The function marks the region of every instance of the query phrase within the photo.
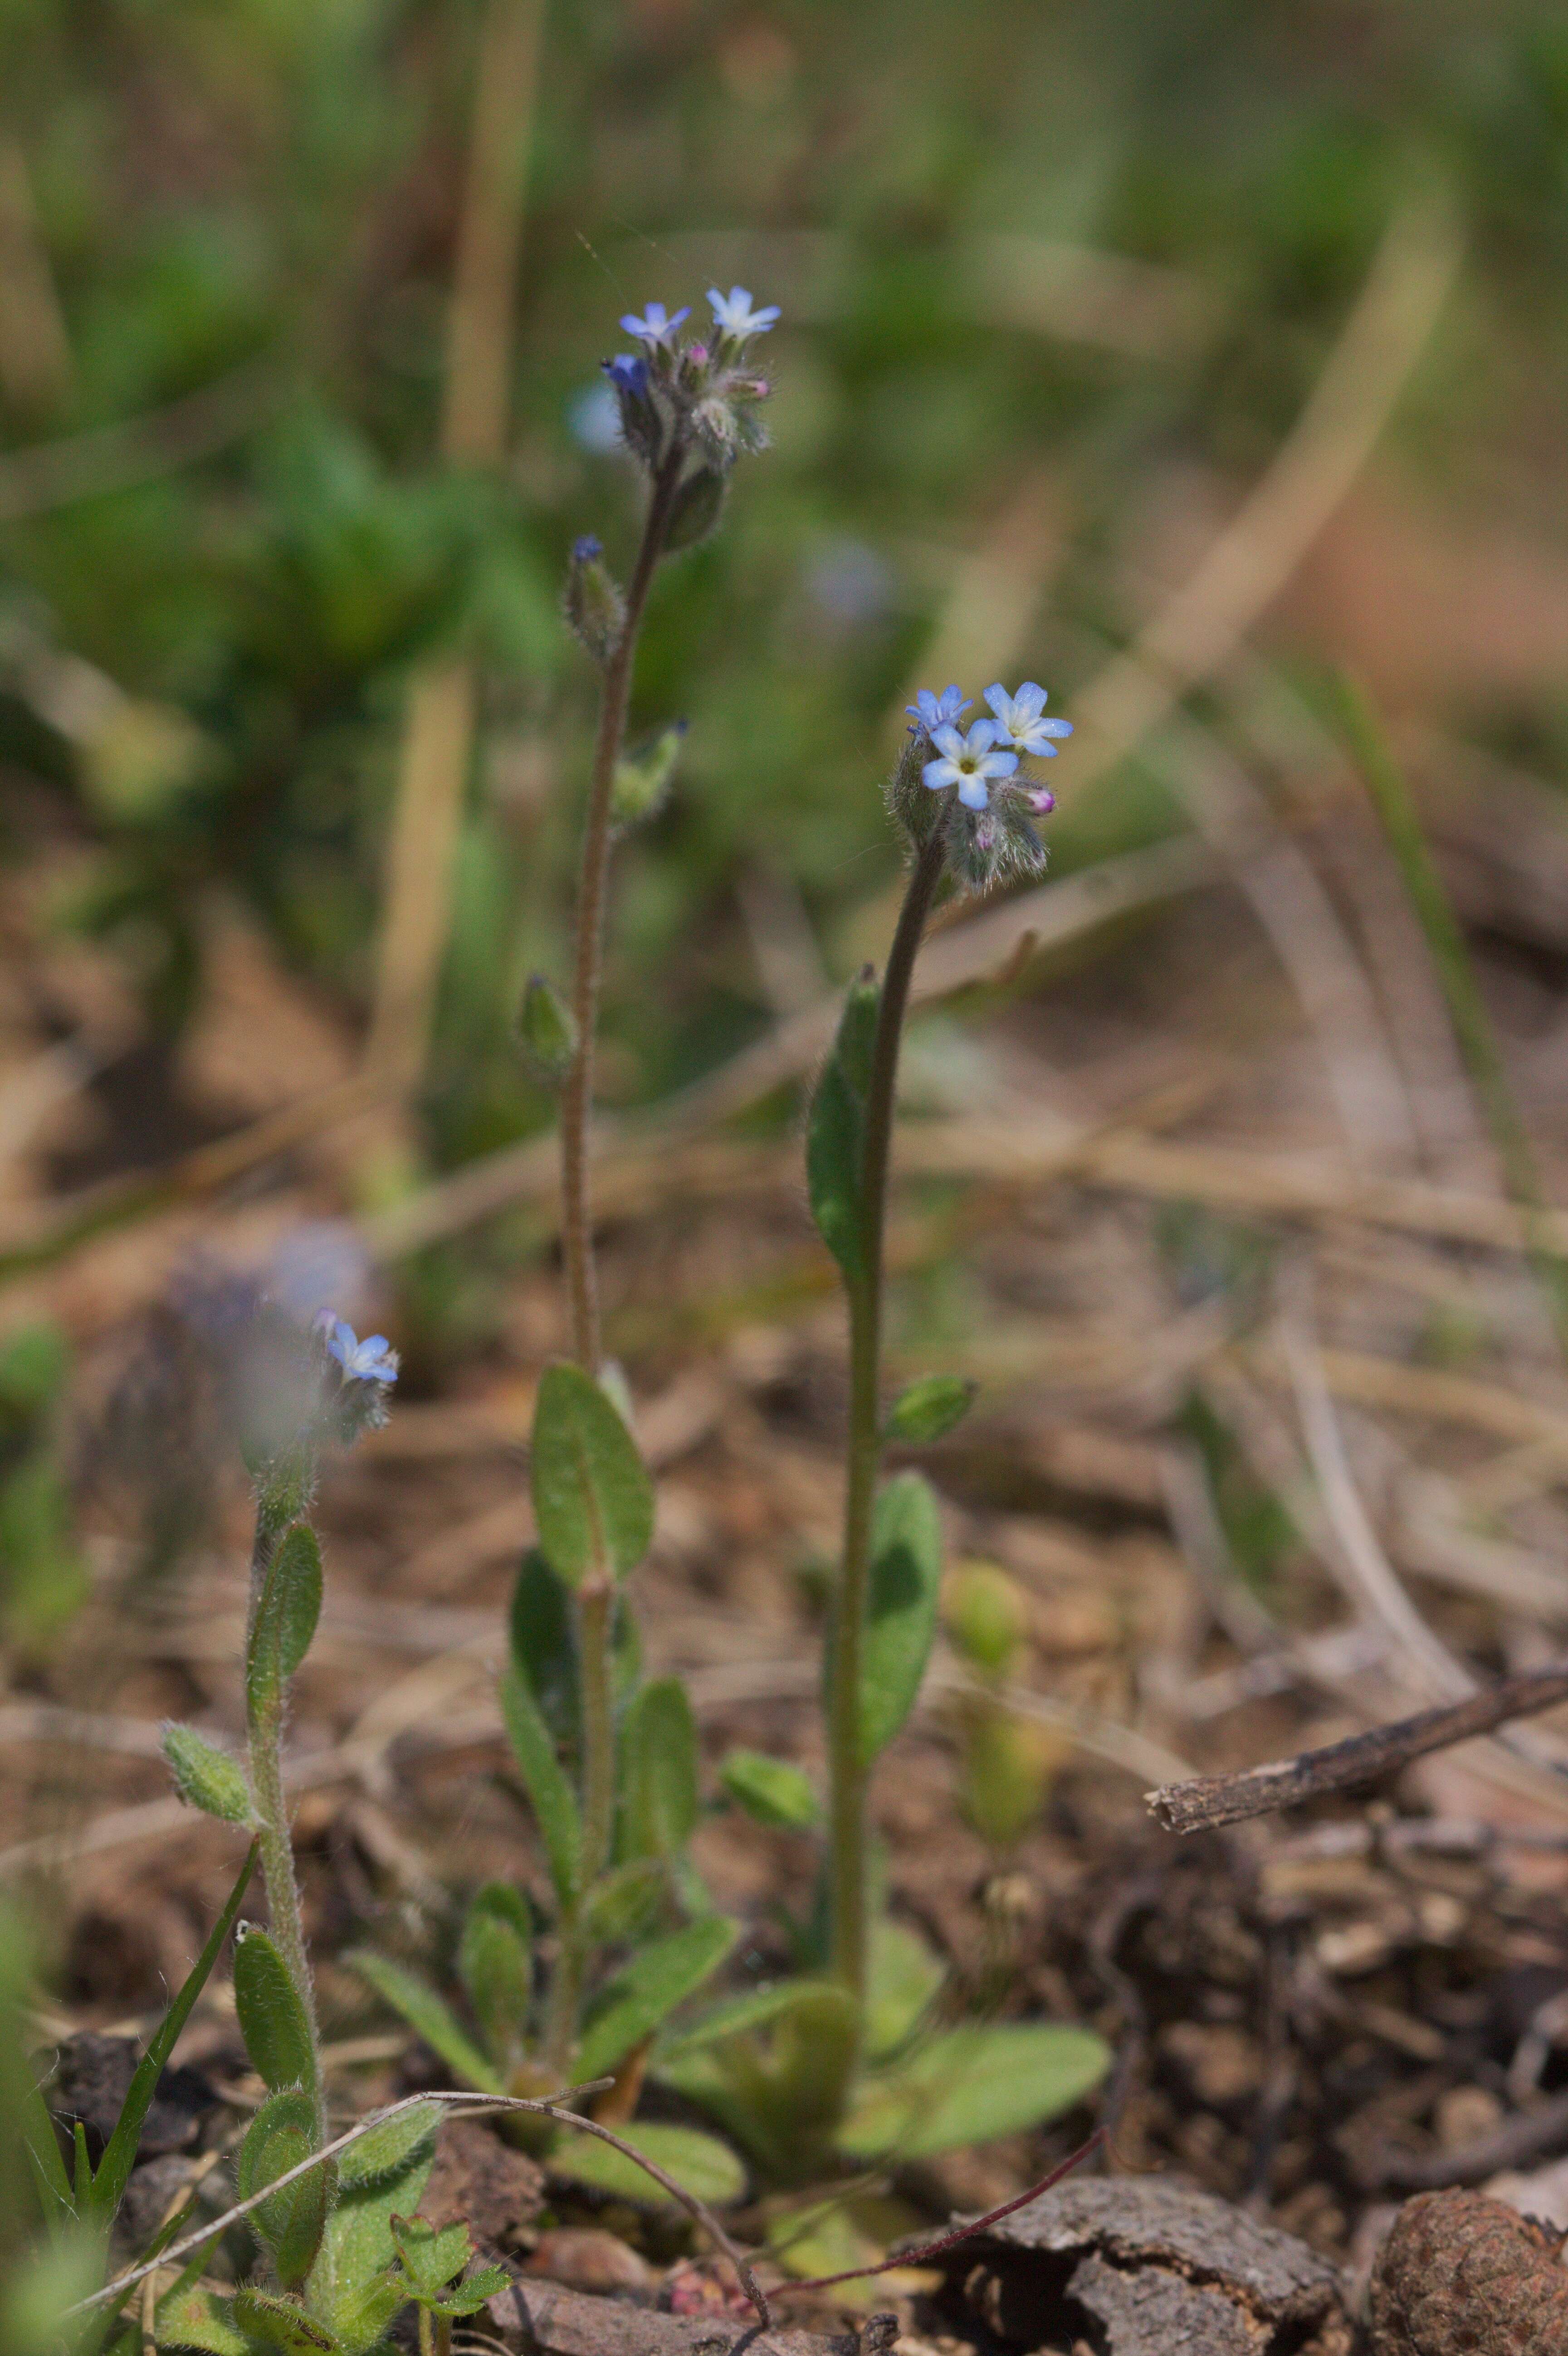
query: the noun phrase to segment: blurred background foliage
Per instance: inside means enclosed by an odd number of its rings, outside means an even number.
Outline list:
[[[431,1158],[448,1166],[544,1123],[506,1038],[521,977],[561,965],[594,680],[557,623],[557,583],[571,538],[591,529],[625,560],[636,487],[605,434],[597,367],[626,307],[698,300],[712,274],[781,303],[772,455],[741,471],[725,530],[661,581],[638,680],[635,727],[690,718],[675,799],[622,862],[611,984],[609,1085],[623,1100],[648,1099],[697,1075],[769,1020],[744,909],[757,879],[802,911],[830,972],[852,959],[855,917],[895,867],[874,781],[962,556],[1037,477],[1061,490],[1062,554],[1024,643],[1059,706],[1148,610],[1137,564],[1150,506],[1194,473],[1232,499],[1264,468],[1306,398],[1397,201],[1414,186],[1439,187],[1464,218],[1469,266],[1397,423],[1397,462],[1448,498],[1568,525],[1561,454],[1568,250],[1568,23],[1552,0],[556,0],[547,10],[528,162],[507,462],[496,471],[438,463],[440,390],[480,11],[458,0],[7,0],[0,7],[0,861],[53,860],[51,921],[112,945],[169,1051],[200,1000],[204,909],[217,894],[247,905],[293,972],[356,1034],[370,992],[385,831],[411,669],[453,648],[476,658],[483,694],[425,1111]],[[1152,780],[1124,773],[1063,813],[1056,870],[1174,822]],[[1557,755],[1565,713],[1546,690],[1468,713],[1467,725]]]

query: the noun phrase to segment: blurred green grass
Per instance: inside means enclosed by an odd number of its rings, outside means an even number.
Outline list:
[[[878,797],[891,707],[918,667],[957,565],[1030,475],[1048,468],[1067,487],[1067,547],[1026,663],[1071,714],[1073,687],[1138,620],[1136,553],[1147,507],[1182,467],[1239,490],[1265,466],[1307,395],[1395,204],[1415,186],[1444,187],[1466,220],[1467,279],[1403,407],[1393,438],[1413,476],[1482,505],[1531,466],[1549,527],[1563,503],[1547,466],[1568,323],[1568,25],[1550,0],[1348,0],[1311,10],[1230,0],[841,0],[841,5],[579,0],[549,7],[519,299],[512,455],[499,482],[442,474],[432,458],[477,11],[467,0],[6,0],[0,12],[1,139],[37,217],[31,233],[0,227],[0,286],[25,329],[28,235],[64,344],[51,378],[37,334],[0,374],[0,512],[11,455],[230,386],[243,425],[144,478],[0,520],[0,858],[18,866],[70,849],[69,919],[121,949],[160,1032],[173,1038],[200,999],[202,905],[216,888],[243,898],[290,963],[357,1025],[369,987],[386,818],[410,668],[443,647],[478,653],[485,713],[458,858],[455,914],[425,1107],[438,1165],[526,1134],[546,1117],[506,1043],[520,978],[560,964],[594,682],[556,622],[556,582],[569,540],[592,529],[624,556],[634,523],[630,469],[573,432],[627,305],[699,300],[710,269],[787,306],[771,346],[776,449],[739,472],[725,530],[660,583],[639,675],[635,727],[690,718],[673,805],[621,862],[608,1017],[617,1087],[646,1098],[694,1076],[768,1020],[735,889],[753,867],[791,879],[829,962],[896,865]],[[1162,790],[1128,764],[1056,829],[1057,872],[1166,827]],[[83,662],[130,700],[125,723],[88,751],[39,682]],[[1552,712],[1510,710],[1498,729],[1555,743]],[[1067,285],[1080,252],[1145,267]]]

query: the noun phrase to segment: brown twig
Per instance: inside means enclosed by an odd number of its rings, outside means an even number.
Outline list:
[[[1488,1733],[1509,1720],[1539,1712],[1568,1698],[1568,1664],[1559,1664],[1509,1677],[1456,1703],[1432,1708],[1327,1747],[1233,1773],[1165,1785],[1146,1795],[1151,1813],[1166,1829],[1187,1834],[1272,1813],[1335,1792],[1370,1783],[1424,1755]]]

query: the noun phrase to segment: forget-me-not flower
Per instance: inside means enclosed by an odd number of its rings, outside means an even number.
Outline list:
[[[635,396],[642,395],[646,390],[648,381],[647,363],[639,356],[618,354],[602,363],[604,372],[617,391]]]
[[[956,786],[960,801],[969,809],[985,810],[988,804],[990,785],[1012,776],[1019,765],[1017,752],[993,750],[1001,732],[995,721],[981,719],[973,723],[966,735],[954,724],[944,724],[933,732],[933,740],[941,756],[923,765],[923,780],[927,788],[939,792]]]
[[[942,726],[954,724],[970,707],[970,700],[964,698],[958,685],[951,684],[938,695],[928,690],[918,691],[915,703],[904,708],[910,716],[932,736]]]
[[[651,345],[659,345],[668,341],[689,315],[689,305],[668,316],[662,303],[651,302],[646,306],[645,316],[624,315],[619,323],[624,331]]]
[[[345,1380],[391,1384],[397,1380],[400,1360],[386,1336],[376,1333],[360,1342],[346,1320],[333,1320],[325,1343],[328,1353],[339,1365]]]
[[[781,316],[780,305],[769,305],[753,311],[750,291],[735,285],[726,298],[715,287],[707,292],[716,327],[723,334],[739,338],[767,332]]]
[[[1057,719],[1042,718],[1048,692],[1035,682],[1026,682],[1011,696],[999,681],[985,689],[985,700],[995,717],[998,736],[1019,753],[1054,758],[1056,745],[1049,740],[1063,738],[1072,734],[1072,723]]]

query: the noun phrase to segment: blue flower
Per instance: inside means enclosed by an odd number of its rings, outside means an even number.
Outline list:
[[[985,690],[985,700],[996,718],[997,735],[1020,753],[1053,758],[1056,747],[1050,740],[1066,737],[1072,733],[1072,723],[1041,717],[1048,699],[1046,690],[1032,682],[1024,683],[1014,697],[998,682]]]
[[[647,390],[648,373],[645,360],[640,356],[619,354],[602,363],[603,370],[617,391],[635,398],[642,396]]]
[[[689,306],[683,307],[671,316],[667,316],[662,303],[648,303],[645,316],[625,314],[619,322],[624,331],[653,346],[663,344],[670,339],[689,314]]]
[[[929,789],[939,792],[956,786],[960,801],[968,809],[983,811],[988,806],[990,784],[1012,776],[1019,765],[1016,752],[992,750],[1000,733],[995,722],[983,719],[973,723],[966,736],[954,724],[940,725],[932,735],[942,757],[924,764],[922,780]]]
[[[970,701],[964,698],[958,686],[954,683],[943,691],[940,696],[924,690],[917,691],[916,702],[907,707],[906,712],[933,736],[941,726],[954,724],[970,707]]]
[[[726,299],[715,287],[708,290],[708,299],[712,309],[715,326],[722,334],[740,338],[768,331],[781,316],[780,305],[770,305],[753,312],[749,291],[735,285]]]
[[[573,563],[586,564],[595,561],[603,555],[603,543],[594,534],[581,535],[574,541],[571,553]]]
[[[340,1365],[345,1381],[361,1381],[390,1385],[397,1380],[400,1360],[385,1335],[375,1334],[360,1342],[347,1321],[334,1319],[325,1344],[328,1354]]]

